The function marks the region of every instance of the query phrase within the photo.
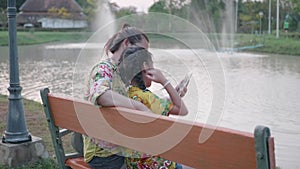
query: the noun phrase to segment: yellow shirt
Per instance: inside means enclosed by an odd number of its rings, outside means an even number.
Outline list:
[[[128,96],[133,99],[139,101],[148,107],[153,113],[167,116],[170,110],[172,109],[173,105],[170,100],[160,98],[149,90],[143,90],[137,87],[131,86],[128,91]],[[125,158],[125,162],[127,166],[127,168],[131,169],[148,168],[162,168],[175,169],[176,165],[176,163],[162,158],[158,156],[151,156],[147,157],[142,157],[138,158],[128,157]]]
[[[166,99],[162,99],[160,98],[149,90],[143,90],[137,87],[133,86],[129,88],[128,92],[128,96],[133,99],[139,101],[145,105],[153,112],[156,114],[163,115],[167,116],[169,112],[173,107],[173,105],[171,101]]]

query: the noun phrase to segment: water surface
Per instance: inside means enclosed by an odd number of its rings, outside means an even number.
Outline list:
[[[185,119],[192,120],[196,120],[205,123],[210,116],[214,99],[219,99],[218,103],[222,106],[223,110],[216,114],[216,125],[249,132],[253,132],[255,126],[259,124],[269,126],[272,134],[275,138],[275,149],[277,166],[279,166],[283,169],[300,168],[298,161],[300,157],[300,104],[299,100],[300,96],[300,57],[290,56],[258,54],[240,53],[214,53],[213,55],[206,51],[198,51],[197,55],[192,51],[176,49],[150,49],[154,54],[155,66],[163,70],[174,85],[180,81],[188,71],[192,70],[194,73],[190,84],[188,93],[184,98],[185,103],[188,105],[190,113]],[[25,98],[40,101],[39,90],[48,86],[53,94],[54,93],[79,97],[84,86],[84,76],[89,70],[89,66],[95,64],[101,57],[102,49],[98,48],[99,44],[93,44],[87,47],[90,50],[82,51],[81,49],[85,44],[49,44],[45,45],[23,46],[19,47],[19,62],[21,87],[23,87],[22,94]],[[9,84],[8,54],[7,47],[0,47],[0,82],[0,94],[8,94],[7,88]],[[222,76],[212,76],[211,71],[216,71],[213,73],[220,73],[224,78],[219,79],[225,86],[221,86],[225,95],[223,96],[214,93],[217,87],[212,85],[213,78]],[[151,88],[159,94],[165,94],[160,85],[155,85]],[[215,70],[209,66],[219,63],[223,70]],[[217,59],[210,59],[217,56]]]

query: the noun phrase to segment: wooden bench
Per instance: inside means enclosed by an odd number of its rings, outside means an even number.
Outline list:
[[[157,154],[157,150],[161,150],[165,148],[167,144],[172,142],[173,145],[158,153],[162,157],[194,168],[213,169],[275,169],[274,138],[270,136],[270,132],[269,128],[262,126],[256,126],[253,134],[220,127],[207,126],[200,123],[182,120],[119,107],[111,107],[99,108],[87,102],[56,96],[49,93],[49,89],[45,88],[40,91],[56,155],[58,162],[60,168],[90,168],[84,161],[82,156],[78,153],[65,154],[62,142],[62,137],[72,132],[75,132],[90,136],[143,152]],[[199,143],[199,134],[203,131],[214,131],[203,143]],[[145,122],[134,122],[143,120]],[[160,141],[155,140],[157,136]]]

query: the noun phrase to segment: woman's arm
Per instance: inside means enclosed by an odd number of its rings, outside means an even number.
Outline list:
[[[122,107],[144,111],[151,112],[145,105],[139,102],[124,96],[116,92],[109,90],[108,90],[105,92],[97,98],[97,104],[103,106],[111,106]]]

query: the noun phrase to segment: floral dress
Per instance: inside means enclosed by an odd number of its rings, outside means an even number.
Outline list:
[[[168,112],[172,109],[173,105],[169,100],[165,100],[160,98],[159,97],[148,90],[143,90],[137,87],[133,86],[128,88],[128,97],[141,102],[147,106],[150,110],[156,114],[158,114],[168,116]],[[150,157],[138,158],[131,158],[129,157],[125,158],[125,162],[127,166],[128,169],[175,169],[176,167],[176,163],[162,158],[158,156],[148,156]]]
[[[94,66],[89,74],[88,81],[85,94],[84,99],[98,106],[97,103],[97,98],[101,95],[108,90],[111,90],[123,95],[126,96],[127,94],[125,86],[117,72],[116,65],[112,60],[108,59],[109,60],[102,61]],[[94,156],[101,157],[107,157],[114,154],[120,154],[121,149],[120,146],[111,143],[85,136],[84,135],[84,157],[86,162],[89,162]]]

